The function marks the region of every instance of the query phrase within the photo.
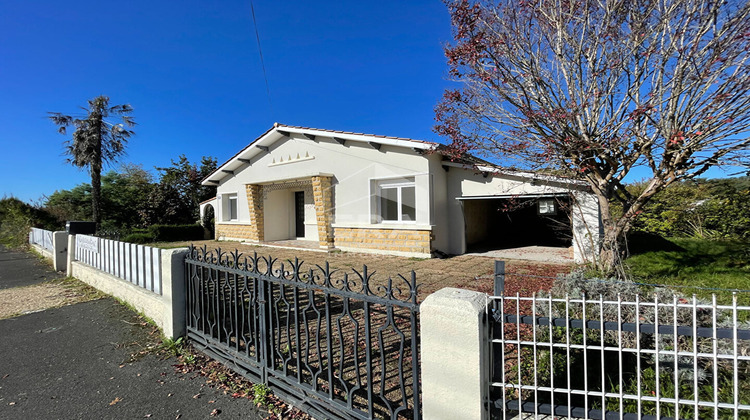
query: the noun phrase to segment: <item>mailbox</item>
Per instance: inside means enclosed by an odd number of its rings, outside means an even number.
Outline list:
[[[87,221],[67,221],[66,224],[66,230],[69,234],[73,235],[80,234],[88,235],[92,235],[96,233],[96,223]]]

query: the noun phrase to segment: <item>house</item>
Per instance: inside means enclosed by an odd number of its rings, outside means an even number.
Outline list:
[[[203,185],[218,187],[216,198],[201,205],[201,216],[210,205],[215,213],[216,239],[270,243],[277,241],[305,241],[320,248],[429,258],[433,253],[460,254],[476,250],[531,245],[561,246],[569,248],[578,263],[592,258],[596,251],[601,229],[598,204],[584,182],[522,171],[506,170],[470,156],[461,161],[450,161],[441,151],[445,147],[436,143],[393,137],[283,125],[277,123],[202,180]]]

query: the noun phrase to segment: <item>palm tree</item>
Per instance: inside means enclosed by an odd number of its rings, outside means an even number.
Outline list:
[[[135,133],[125,127],[132,128],[135,124],[130,115],[134,109],[128,104],[109,106],[109,97],[102,95],[88,101],[88,108],[80,107],[86,112],[85,116],[73,116],[49,111],[49,117],[59,128],[60,134],[66,134],[67,127],[73,126],[75,130],[71,139],[64,143],[68,162],[79,168],[88,167],[91,176],[93,220],[98,226],[101,221],[101,172],[104,164],[115,162],[119,156],[123,155],[128,139]]]

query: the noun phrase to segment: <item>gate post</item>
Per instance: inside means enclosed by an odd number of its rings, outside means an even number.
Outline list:
[[[165,305],[163,327],[163,333],[166,337],[173,338],[184,336],[186,332],[186,290],[185,257],[189,251],[185,248],[178,248],[174,249],[165,249],[161,250],[161,262],[162,298]]]
[[[454,288],[444,288],[428,296],[420,306],[423,417],[427,420],[457,419],[474,420],[488,420],[489,380],[486,309],[487,301],[487,294]]]

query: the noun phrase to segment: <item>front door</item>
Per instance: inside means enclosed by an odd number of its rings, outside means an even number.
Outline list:
[[[300,238],[305,237],[305,231],[304,220],[305,216],[304,199],[304,191],[296,191],[295,194],[295,225],[296,237]]]

